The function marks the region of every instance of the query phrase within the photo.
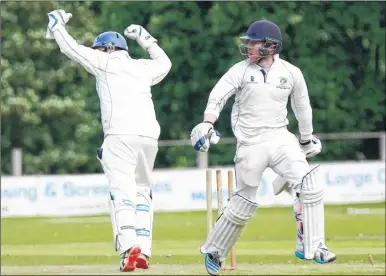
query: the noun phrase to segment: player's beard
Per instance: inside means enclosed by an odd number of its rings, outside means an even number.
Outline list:
[[[262,58],[259,54],[257,55],[255,55],[248,53],[248,56],[250,63],[255,64],[259,63]]]

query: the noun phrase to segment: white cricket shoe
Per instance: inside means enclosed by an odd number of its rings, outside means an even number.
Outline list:
[[[328,250],[328,249],[325,245],[320,247],[319,247],[315,253],[314,258],[315,261],[320,264],[323,264],[332,262],[336,260],[336,254]]]
[[[336,260],[336,254],[328,250],[327,246],[322,244],[321,243],[315,253],[314,258],[313,260],[318,263],[320,264],[324,264],[332,262]],[[302,251],[298,249],[295,252],[296,257],[303,260],[305,259],[303,251]]]

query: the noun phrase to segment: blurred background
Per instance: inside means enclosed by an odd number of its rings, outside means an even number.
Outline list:
[[[59,2],[1,1],[1,252],[2,272],[6,274],[53,274],[58,273],[111,274],[117,271],[118,256],[112,246],[108,202],[108,184],[96,155],[96,150],[103,142],[99,102],[94,78],[80,66],[63,55],[55,42],[46,40],[47,13],[55,9],[63,9],[74,14],[66,28],[79,44],[91,46],[98,33],[111,30],[122,33],[129,24],[141,24],[152,34],[172,60],[173,66],[168,76],[152,89],[157,116],[161,126],[160,146],[154,173],[153,200],[155,213],[152,266],[157,274],[183,273],[197,275],[205,273],[198,250],[206,235],[206,193],[205,168],[221,169],[227,181],[226,170],[232,169],[235,147],[230,122],[230,113],[234,98],[230,98],[216,126],[223,136],[219,144],[212,146],[209,154],[197,154],[191,146],[189,139],[191,130],[202,118],[210,91],[223,74],[241,58],[238,47],[240,36],[245,34],[250,24],[257,20],[268,19],[278,24],[282,30],[284,49],[280,56],[301,69],[306,79],[313,109],[314,132],[323,142],[323,152],[310,161],[322,163],[320,182],[325,188],[326,239],[329,245],[339,257],[339,262],[333,266],[307,266],[293,256],[296,231],[292,215],[292,197],[287,192],[275,197],[271,184],[276,174],[266,169],[260,184],[257,199],[260,207],[237,246],[237,263],[241,274],[303,274],[307,271],[312,274],[385,274],[385,21],[386,2],[258,2],[158,2],[125,2],[111,1]],[[127,41],[132,58],[148,58],[148,54],[135,41]],[[298,135],[297,123],[289,107],[290,130]],[[213,173],[213,208],[216,209],[216,186]],[[368,254],[374,256],[375,264],[369,265]],[[227,184],[223,182],[223,197],[227,196]],[[28,236],[25,231],[28,222]]]
[[[101,173],[100,165],[95,157],[95,149],[101,145],[103,136],[100,121],[99,101],[95,88],[94,78],[78,65],[62,54],[54,41],[45,40],[48,12],[59,7],[74,14],[67,26],[70,34],[81,44],[90,46],[99,33],[109,30],[114,30],[123,33],[124,28],[133,23],[143,25],[159,42],[173,62],[172,70],[165,80],[152,89],[157,114],[161,127],[160,148],[155,168],[231,165],[234,152],[233,140],[212,147],[207,160],[198,158],[187,140],[191,130],[202,118],[209,93],[217,81],[233,64],[241,59],[238,48],[238,37],[244,34],[251,23],[261,19],[268,19],[278,24],[283,32],[284,49],[280,56],[302,69],[308,85],[314,116],[314,132],[323,140],[324,150],[315,160],[320,161],[353,160],[372,160],[384,158],[385,98],[385,2],[157,2],[10,2],[6,1],[1,3],[1,147],[2,151],[1,174],[12,174],[12,148],[22,148],[22,156],[16,151],[16,158],[22,157],[22,174]],[[234,100],[232,96],[222,113],[217,126],[223,137],[233,137],[230,125],[230,110]],[[147,58],[148,54],[134,41],[128,41],[130,54],[135,58]],[[298,131],[292,111],[290,111],[290,130],[297,135]],[[178,142],[162,142],[162,140],[185,140]]]

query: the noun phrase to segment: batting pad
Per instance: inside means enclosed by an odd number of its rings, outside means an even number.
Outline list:
[[[113,231],[115,247],[115,250],[120,252],[120,255],[124,253],[134,245],[137,244],[137,238],[135,228],[135,222],[136,218],[135,211],[135,203],[132,201],[123,197],[119,191],[115,190],[114,192],[110,192],[110,206],[111,210],[110,214]]]
[[[218,219],[213,229],[209,234],[205,242],[201,247],[201,253],[205,254],[206,253],[218,252],[219,256],[222,261],[226,258],[230,250],[238,240],[246,226],[248,221],[253,217],[257,208],[258,204],[251,201],[237,194],[235,194],[230,200],[222,215]]]
[[[142,253],[149,257],[151,256],[152,231],[153,221],[153,208],[152,201],[149,194],[148,195],[142,193],[138,193],[136,198],[137,202],[136,209],[136,233],[138,242],[141,249]]]
[[[305,259],[313,259],[318,246],[320,242],[324,242],[324,215],[323,194],[323,190],[317,183],[316,176],[317,178],[317,172],[319,167],[317,166],[311,171],[303,179],[302,186],[300,192],[300,201],[303,207],[303,237],[304,255]]]

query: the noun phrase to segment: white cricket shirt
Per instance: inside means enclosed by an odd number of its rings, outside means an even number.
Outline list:
[[[171,68],[171,61],[163,50],[155,42],[146,50],[149,52],[151,59],[134,59],[129,56],[128,52],[123,50],[110,53],[104,52],[80,45],[71,37],[63,26],[56,29],[53,33],[56,41],[60,48],[61,52],[84,67],[88,72],[95,76],[96,80],[96,89],[99,96],[103,130],[105,136],[109,134],[132,135],[146,136],[154,139],[158,139],[160,134],[160,127],[156,117],[154,105],[152,100],[151,87],[161,81],[167,75]]]
[[[291,105],[298,122],[299,131],[303,140],[307,140],[311,139],[313,130],[312,123],[312,112],[306,83],[302,73],[298,68],[275,55],[275,60],[271,67],[263,73],[261,66],[254,64],[250,64],[248,60],[241,61],[233,66],[225,73],[212,90],[210,94],[206,109],[204,113],[213,115],[218,117],[226,102],[231,96],[235,94],[235,102],[232,109],[231,120],[233,131],[239,143],[243,143],[247,144],[255,142],[258,135],[264,128],[278,128],[288,125],[287,112],[287,107],[288,99],[291,98]]]

